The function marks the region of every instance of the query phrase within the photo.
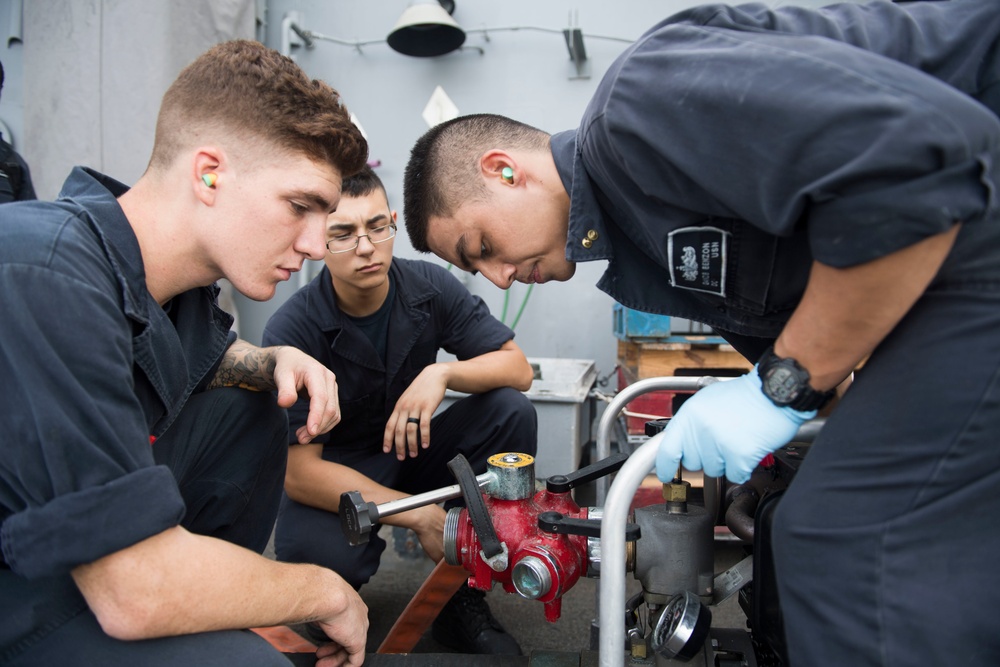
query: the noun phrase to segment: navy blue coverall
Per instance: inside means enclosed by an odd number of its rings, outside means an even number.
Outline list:
[[[351,468],[384,486],[412,495],[456,484],[446,464],[461,452],[477,474],[485,472],[487,459],[494,454],[513,451],[535,455],[537,444],[537,416],[529,399],[513,388],[501,388],[463,398],[435,415],[431,423],[432,445],[414,458],[398,461],[394,450],[382,453],[384,428],[400,396],[423,369],[436,362],[439,349],[464,360],[497,350],[514,336],[513,331],[494,318],[480,298],[473,295],[447,270],[424,261],[393,258],[388,274],[392,284],[385,363],[360,328],[338,308],[329,271],[325,267],[313,281],[283,304],[267,323],[263,338],[265,345],[292,345],[312,356],[336,373],[343,420],[329,432],[313,440],[323,444],[322,458]],[[280,561],[315,563],[333,569],[358,589],[377,571],[386,542],[374,534],[365,545],[349,545],[337,514],[296,502],[283,495],[275,532],[275,552]],[[302,400],[289,410],[290,434],[305,422],[308,405]]]
[[[953,0],[949,2],[842,4],[820,10],[710,5],[684,11],[648,31],[610,67],[576,131],[552,135],[552,154],[571,201],[566,257],[572,261],[609,260],[598,286],[627,307],[707,322],[753,361],[773,342],[802,298],[812,262],[847,268],[879,258],[963,223],[953,248],[926,293],[874,352],[829,420],[778,509],[773,544],[791,666],[1000,665],[1000,643],[992,592],[1000,590],[1000,572],[993,561],[1000,546],[1000,221],[997,205],[1000,161],[1000,4],[994,0]]]
[[[218,307],[216,286],[183,292],[161,307],[148,292],[138,241],[116,200],[127,187],[93,171],[77,168],[70,174],[57,202],[14,202],[0,207],[0,375],[3,379],[0,419],[0,664],[28,667],[68,664],[121,666],[234,665],[289,665],[289,661],[250,631],[213,632],[140,641],[122,641],[106,636],[71,577],[70,571],[178,525],[262,552],[267,545],[278,504],[287,451],[287,420],[270,393],[228,388],[206,390],[234,336],[229,330],[233,318]]]

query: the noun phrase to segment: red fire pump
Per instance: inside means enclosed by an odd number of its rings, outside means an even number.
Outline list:
[[[664,502],[638,507],[624,520],[636,522],[613,528],[625,531],[626,551],[624,564],[619,553],[607,553],[606,564],[632,572],[643,591],[622,602],[630,665],[673,665],[696,659],[701,667],[726,664],[747,667],[772,663],[770,657],[785,646],[770,561],[750,555],[723,573],[714,574],[714,528],[721,507],[714,505],[711,511],[697,503],[688,503],[690,483],[680,479],[680,470],[676,479],[663,487]],[[464,457],[458,455],[447,465],[459,484],[378,505],[364,500],[356,490],[341,495],[340,513],[343,530],[352,544],[366,543],[379,518],[462,496],[466,505],[449,510],[443,531],[446,563],[469,571],[468,585],[486,591],[498,583],[508,592],[543,602],[547,621],[556,621],[561,615],[562,597],[583,577],[600,576],[602,508],[581,508],[571,496],[572,489],[621,469],[629,455],[617,454],[569,474],[548,477],[542,490],[536,490],[533,457],[522,453],[505,453],[490,457],[486,472],[476,477]],[[780,458],[788,467],[759,468],[752,483],[734,489],[725,518],[733,533],[748,535],[744,540],[768,553],[755,537],[755,526],[770,526],[762,521],[757,498],[768,498],[768,516],[773,516],[774,502],[793,474],[802,454],[790,447]],[[717,605],[738,593],[754,634],[732,629],[712,629],[709,605]],[[647,424],[647,435],[654,437],[665,424]],[[638,468],[624,471],[628,483]],[[769,662],[757,662],[758,647]],[[746,584],[757,580],[757,594]],[[601,605],[617,603],[602,596]],[[725,494],[715,493],[720,503]]]
[[[366,542],[372,526],[382,517],[462,495],[467,507],[449,509],[444,530],[445,559],[449,564],[461,566],[470,572],[469,586],[488,591],[499,582],[505,591],[543,602],[547,621],[554,622],[561,616],[561,598],[582,576],[597,577],[600,569],[600,508],[580,508],[570,494],[573,488],[618,470],[627,458],[627,454],[616,455],[567,475],[554,475],[547,479],[543,490],[535,491],[534,458],[524,453],[496,454],[489,459],[487,472],[476,477],[464,457],[458,456],[449,463],[449,468],[458,481],[458,485],[380,505],[365,502],[357,492],[344,493],[341,499],[342,525],[352,544]],[[630,547],[639,536],[639,527],[630,524],[626,529],[626,538]]]

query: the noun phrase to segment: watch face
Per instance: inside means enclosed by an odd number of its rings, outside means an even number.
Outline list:
[[[765,392],[775,403],[786,404],[793,402],[801,392],[800,379],[793,369],[779,365],[771,369],[764,381]]]

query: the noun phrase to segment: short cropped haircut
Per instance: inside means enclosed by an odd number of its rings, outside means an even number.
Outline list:
[[[494,148],[536,151],[549,149],[549,136],[546,132],[503,116],[491,114],[476,114],[459,117],[435,126],[423,135],[413,147],[404,175],[404,219],[411,245],[419,252],[429,252],[427,229],[429,218],[433,216],[449,216],[465,201],[485,198],[486,189],[479,175],[479,160],[483,153]]]
[[[343,179],[341,196],[355,198],[364,197],[376,192],[381,192],[387,196],[385,188],[383,183],[372,167],[366,165],[360,171],[355,174]]]
[[[207,142],[234,139],[256,151],[284,151],[301,154],[314,161],[332,166],[343,176],[352,175],[365,166],[368,152],[367,143],[335,90],[322,81],[309,79],[294,61],[255,41],[233,40],[212,47],[185,68],[164,95],[157,122],[150,169],[168,168],[182,151]]]

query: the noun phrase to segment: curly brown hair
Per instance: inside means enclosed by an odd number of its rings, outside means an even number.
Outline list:
[[[164,168],[170,165],[180,152],[197,144],[225,137],[236,138],[255,148],[301,153],[313,160],[331,165],[344,177],[355,174],[365,166],[368,153],[367,142],[352,120],[337,91],[322,81],[312,80],[290,59],[256,41],[232,40],[212,47],[185,68],[164,95],[157,123],[150,168]]]

